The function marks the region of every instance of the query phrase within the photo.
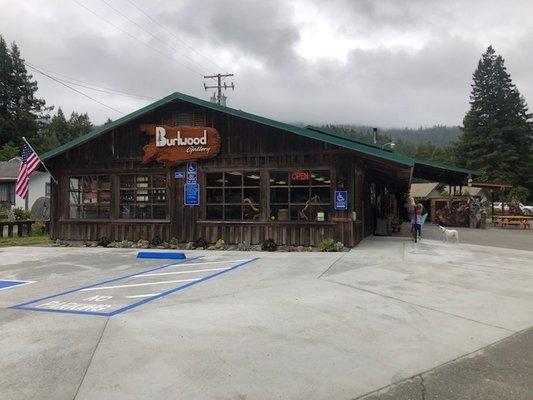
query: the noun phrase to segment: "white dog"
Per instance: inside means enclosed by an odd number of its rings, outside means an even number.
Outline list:
[[[439,225],[439,227],[441,230],[443,234],[443,241],[445,242],[449,242],[451,238],[454,238],[456,244],[457,243],[459,242],[459,235],[457,230],[451,230],[446,228]]]

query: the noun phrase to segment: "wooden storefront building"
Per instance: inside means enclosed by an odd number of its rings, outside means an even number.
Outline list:
[[[58,181],[51,188],[51,237],[69,240],[97,240],[104,236],[112,240],[150,240],[157,236],[164,240],[192,241],[202,238],[211,243],[222,237],[227,243],[249,242],[254,245],[270,238],[280,245],[318,245],[323,238],[331,237],[349,246],[354,246],[373,231],[376,218],[390,212],[391,199],[398,199],[401,205],[410,184],[415,160],[390,151],[311,128],[298,127],[222,106],[179,93],[175,93],[124,117],[97,128],[86,134],[45,154],[41,157]]]

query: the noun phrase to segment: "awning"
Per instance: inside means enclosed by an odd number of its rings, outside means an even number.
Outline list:
[[[433,182],[438,182],[458,186],[468,186],[468,178],[473,179],[482,175],[479,171],[472,170],[446,165],[417,160],[415,160],[413,172],[413,177]]]

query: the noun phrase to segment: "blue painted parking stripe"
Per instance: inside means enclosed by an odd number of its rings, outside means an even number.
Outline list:
[[[3,279],[1,280],[0,281],[0,290],[11,288],[15,287],[32,283],[35,281],[12,280],[9,280]]]
[[[255,257],[237,264],[229,268],[204,277],[200,279],[180,286],[166,291],[113,311],[108,313],[93,311],[61,310],[57,309],[48,309],[33,307],[27,307],[27,305],[52,298],[79,291],[84,289],[119,280],[141,275],[145,273],[180,264],[179,262],[147,270],[141,273],[137,273],[105,281],[53,295],[34,300],[14,306],[10,307],[11,308],[34,311],[45,312],[51,312],[69,314],[86,315],[110,317],[119,314],[147,303],[169,295],[175,292],[183,290],[189,287],[214,278],[220,275],[236,269],[259,259],[259,257]],[[196,257],[188,260],[198,259],[202,257]],[[231,259],[226,262],[231,263]]]
[[[126,311],[130,309],[152,301],[166,296],[189,287],[206,281],[216,277],[220,275],[231,271],[257,260],[260,257],[256,257],[249,260],[240,263],[228,269],[212,274],[200,279],[169,290],[161,293],[152,297],[144,299],[136,303],[131,304],[127,306],[109,313],[110,316],[116,315]]]
[[[13,306],[9,308],[20,308],[29,304],[35,303],[44,300],[79,291],[83,289],[89,288],[129,278],[135,276],[169,267],[174,265],[178,265],[185,262],[197,259],[202,258],[202,256],[199,256],[181,261],[149,269],[139,273],[139,272],[111,279],[93,284],[79,288],[77,288],[62,292],[61,293],[43,297]]]
[[[104,313],[93,311],[80,311],[70,310],[48,309],[34,307],[18,306],[13,306],[9,308],[12,308],[22,310],[31,311],[46,312],[53,313],[74,314],[79,315],[102,316],[110,316],[110,314],[108,313]]]

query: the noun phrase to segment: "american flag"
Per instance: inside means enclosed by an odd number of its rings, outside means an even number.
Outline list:
[[[17,179],[15,191],[18,196],[24,199],[27,197],[28,193],[29,182],[29,178],[33,171],[38,167],[41,162],[38,156],[28,144],[24,143],[23,145],[21,162],[19,168],[18,178]]]

